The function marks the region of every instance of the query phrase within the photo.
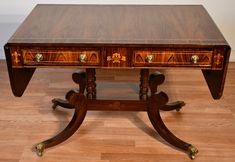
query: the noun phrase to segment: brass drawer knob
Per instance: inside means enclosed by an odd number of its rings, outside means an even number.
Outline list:
[[[146,60],[148,63],[152,63],[154,58],[154,56],[152,55],[148,55],[146,56]]]
[[[35,61],[38,62],[42,61],[43,59],[43,55],[39,53],[38,52],[35,56]]]
[[[197,55],[192,55],[191,58],[191,62],[195,64],[198,63],[199,60],[199,56]]]
[[[80,62],[85,63],[87,59],[87,58],[86,54],[80,54],[79,56]]]

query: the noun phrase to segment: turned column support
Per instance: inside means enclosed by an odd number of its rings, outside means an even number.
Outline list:
[[[92,69],[87,68],[89,69],[86,69],[87,79],[87,88],[86,86],[87,94],[87,98],[90,99],[95,99],[96,97],[96,85],[95,81],[96,81],[95,73],[95,69],[91,68]]]
[[[140,100],[147,100],[148,98],[148,93],[149,81],[148,83],[149,75],[149,70],[147,69],[141,69],[140,72],[140,83],[139,88],[140,86],[139,95]]]

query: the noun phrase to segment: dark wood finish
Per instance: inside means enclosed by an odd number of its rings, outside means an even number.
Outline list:
[[[57,135],[36,145],[35,149],[36,149],[38,155],[41,156],[42,156],[44,149],[54,146],[64,141],[74,134],[78,128],[79,128],[83,121],[86,115],[87,110],[86,107],[87,102],[86,98],[83,93],[78,93],[74,92],[68,100],[71,105],[74,105],[75,109],[75,111],[72,119],[66,128],[61,132]]]
[[[151,91],[151,95],[149,99],[149,103],[148,110],[147,110],[149,118],[153,126],[162,138],[164,139],[172,145],[185,151],[189,153],[189,156],[194,160],[195,156],[198,152],[198,151],[195,147],[190,144],[185,142],[178,138],[172,133],[170,132],[163,122],[160,115],[160,110],[165,110],[167,111],[177,109],[179,110],[183,105],[179,102],[172,103],[167,105],[168,100],[168,96],[163,92],[157,92],[157,88],[156,87],[163,83],[164,79],[163,75],[161,73],[157,72],[150,75],[149,82]],[[193,146],[193,150],[191,149]]]
[[[5,46],[4,45],[4,49],[5,51],[7,64],[9,77],[11,86],[12,92],[16,97],[21,97],[23,94],[36,68],[22,68],[18,69],[11,67],[13,66],[11,60],[11,55],[9,47]]]
[[[185,102],[183,101],[177,101],[169,103],[168,103],[161,107],[160,106],[160,110],[165,111],[172,111],[173,110],[180,111],[180,110],[184,105],[185,107]]]
[[[80,69],[78,70],[72,74],[72,77],[73,81],[79,85],[79,91],[80,93],[84,93],[87,85],[87,83],[86,79],[87,79],[86,75],[86,71],[84,69]]]
[[[230,47],[217,27],[204,8],[199,5],[162,5],[160,6],[136,5],[37,5],[15,33],[10,39],[5,46],[5,51],[12,90],[17,97],[22,95],[35,69],[41,67],[63,67],[72,66],[78,68],[85,68],[86,72],[79,73],[79,75],[73,74],[73,80],[80,85],[80,92],[69,91],[66,96],[67,101],[57,99],[53,100],[54,108],[58,105],[67,108],[75,108],[75,112],[72,120],[65,130],[53,138],[45,141],[36,146],[39,155],[47,148],[63,142],[77,130],[84,118],[87,110],[98,110],[147,111],[152,124],[161,136],[172,145],[189,153],[192,159],[198,151],[195,147],[179,139],[172,134],[163,123],[159,111],[178,110],[186,104],[182,101],[168,103],[168,96],[163,92],[157,92],[158,86],[163,83],[165,78],[163,74],[158,73],[148,74],[149,68],[153,69],[159,67],[188,67],[202,69],[205,78],[212,95],[214,99],[218,99],[222,96],[227,70],[228,63],[230,52]],[[136,101],[110,100],[96,100],[96,82],[95,72],[96,68],[141,69],[140,90],[140,100]],[[151,96],[148,98],[148,90],[149,86],[151,91]],[[83,94],[86,89],[86,96]]]
[[[229,58],[230,47],[217,27],[204,8],[200,5],[152,5],[154,6],[128,5],[46,5],[41,4],[36,6],[29,16],[25,20],[8,42],[6,47],[10,48],[10,53],[5,53],[11,62],[12,67],[19,68],[33,68],[43,66],[74,66],[84,68],[89,68],[93,65],[103,68],[130,68],[167,67],[178,66],[195,67],[208,70],[208,71],[203,70],[206,79],[211,92],[214,98],[220,98],[223,91],[224,81],[218,81],[218,83],[214,83],[213,79],[217,73],[223,73],[219,76],[225,80],[226,72],[226,63]],[[100,57],[96,54],[87,56],[92,58],[92,64],[82,64],[77,60],[78,54],[84,48],[96,48],[102,52]],[[35,48],[47,56],[44,57],[49,61],[39,63],[33,61],[34,54],[30,53],[25,56],[22,54]],[[148,51],[156,55],[153,63],[144,63],[146,54],[139,54],[135,52],[140,50]],[[120,53],[121,59],[120,64],[107,60],[107,57],[113,55],[115,51]],[[194,64],[190,61],[190,57],[195,54],[199,56],[199,62]],[[51,47],[60,53],[46,55]],[[15,87],[19,86],[13,78],[11,86]],[[208,72],[212,70],[222,70],[222,72]],[[74,52],[68,52],[70,48],[75,48]],[[15,89],[25,89],[23,88],[12,88]],[[126,62],[124,60],[126,54]],[[25,60],[27,64],[23,64]]]
[[[72,77],[73,81],[79,85],[79,89],[78,92],[82,93],[83,94],[84,94],[84,90],[85,92],[87,82],[86,73],[85,71],[81,69],[82,70],[77,70],[77,71],[73,73]],[[70,91],[66,94],[65,98],[67,99],[65,100],[63,100],[58,98],[54,98],[52,101],[53,104],[52,108],[55,109],[56,109],[57,106],[60,106],[64,108],[70,109],[74,109],[74,105],[71,105],[68,101],[68,97],[69,99],[72,93],[73,95],[74,91],[73,89],[72,91]]]
[[[149,100],[148,113],[149,118],[153,126],[162,138],[172,145],[185,151],[189,153],[189,156],[193,159],[195,158],[195,154],[199,153],[198,152],[196,148],[195,150],[197,151],[193,152],[189,149],[193,146],[190,144],[185,142],[178,138],[172,133],[170,132],[163,122],[161,118],[160,113],[161,106],[163,106],[168,102],[168,98],[166,94],[163,92],[159,92],[161,93],[157,93],[151,96]]]
[[[164,80],[165,80],[165,76],[161,73],[157,71],[153,73],[149,76],[149,85],[151,93],[151,96],[155,95],[158,91],[158,89],[157,91],[159,85],[163,84]],[[160,109],[164,111],[169,111],[176,110],[178,111],[186,104],[182,101],[175,101],[177,102],[168,103],[164,105],[160,106]]]
[[[230,53],[231,49],[230,48],[228,49],[225,48],[224,50],[220,50],[220,52],[223,54],[221,55],[226,54],[224,55],[225,59],[219,64],[222,64],[223,66],[223,70],[202,70],[203,74],[208,86],[212,96],[215,99],[220,99],[222,96],[225,82],[227,71],[229,60]],[[220,58],[219,61],[220,63]]]
[[[151,94],[152,95],[156,93],[157,91],[158,86],[162,84],[164,82],[165,78],[165,76],[161,73],[157,71],[153,73],[150,75],[149,83]]]
[[[220,32],[204,8],[200,5],[148,5],[142,6],[144,5],[55,5],[41,4],[36,6],[31,13],[9,41],[8,42],[12,44],[24,43],[29,44],[35,43],[39,44],[48,44],[48,45],[57,43],[74,44],[117,44],[115,45],[126,44],[133,45],[137,44],[154,45],[159,44],[174,45],[178,44],[182,46],[185,45],[228,45]]]
[[[70,103],[66,100],[65,100],[58,98],[54,98],[53,100],[52,98],[52,103],[53,103],[52,107],[54,110],[58,107],[56,106],[60,106],[64,108],[70,109],[74,109],[74,105],[68,104]]]
[[[38,66],[43,65],[45,66],[50,65],[75,65],[79,66],[90,65],[100,65],[101,61],[100,52],[99,50],[92,50],[72,49],[74,50],[68,49],[42,49],[22,49],[22,55],[23,65],[27,66],[32,65]],[[36,61],[35,58],[37,54],[41,54],[42,56],[42,60],[39,62]],[[79,55],[86,55],[84,62],[81,61],[79,57],[81,56]]]
[[[129,48],[107,48],[106,50],[106,54],[104,58],[103,57],[105,64],[105,66],[110,67],[129,67],[131,63],[130,50]]]
[[[175,50],[169,50],[161,49],[163,50],[153,51],[134,51],[134,63],[133,61],[134,66],[139,66],[144,67],[148,66],[152,67],[161,66],[186,66],[204,68],[210,68],[211,70],[212,65],[212,61],[213,51],[205,51],[201,50],[197,51],[196,49],[192,50],[182,49],[177,51]],[[199,57],[199,59],[197,63],[193,63],[191,59],[193,55],[195,55]],[[146,58],[151,55],[152,57],[153,55],[153,60],[151,63],[147,62]]]
[[[149,82],[148,84],[149,70],[147,69],[141,69],[140,72],[140,83],[139,88],[140,86],[139,96],[140,100],[147,100],[148,98],[148,92]]]
[[[84,94],[84,91],[86,87],[86,76],[84,70],[80,70],[78,71],[72,75],[73,80],[77,83],[79,84],[80,91],[74,90],[72,90],[68,92],[65,96],[66,100],[62,100],[56,98],[52,100],[53,105],[53,109],[56,109],[57,106],[60,106],[64,108],[71,109],[75,109],[75,111],[72,119],[68,125],[64,130],[54,137],[37,144],[35,148],[38,155],[42,157],[43,152],[45,149],[56,145],[63,142],[75,133],[82,123],[86,115],[87,109],[87,99]]]
[[[127,100],[89,100],[87,108],[88,110],[92,110],[113,111],[147,111],[147,106],[148,106],[146,101]]]
[[[86,77],[87,81],[86,85],[87,97],[89,99],[95,99],[96,97],[96,85],[95,81],[96,81],[95,73],[95,69],[86,69],[87,79]]]
[[[85,87],[86,83],[83,83],[86,81],[88,86],[87,87],[87,98],[90,100],[87,103],[86,110],[91,110],[114,111],[147,111],[150,119],[154,127],[163,138],[171,144],[178,148],[182,149],[188,152],[191,158],[195,158],[195,154],[198,152],[196,148],[190,144],[184,142],[173,135],[167,128],[164,124],[160,116],[159,110],[168,111],[175,110],[179,111],[185,104],[183,101],[179,101],[168,103],[168,97],[164,92],[158,93],[156,88],[165,81],[165,77],[162,73],[158,72],[153,73],[149,76],[149,69],[141,69],[140,92],[140,101],[132,100],[96,100],[93,94],[95,89],[93,84],[95,84],[95,80],[93,80],[95,76],[95,69],[87,69],[86,71],[87,75],[86,75],[82,69],[72,75],[75,82],[79,84],[82,91]],[[60,99],[53,99],[53,104],[54,102],[53,108],[56,108],[58,105],[64,108],[68,108],[70,109],[74,108],[73,104]],[[74,90],[67,93],[66,97],[67,101],[74,93]],[[150,100],[148,97],[148,87],[150,87],[151,93]],[[61,141],[59,137],[58,139],[52,139]],[[90,80],[87,78],[92,78]],[[76,74],[76,79],[74,79],[75,77]]]

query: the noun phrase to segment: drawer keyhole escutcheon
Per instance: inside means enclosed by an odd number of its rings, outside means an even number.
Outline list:
[[[152,55],[148,55],[146,56],[146,60],[148,63],[152,63],[154,58],[154,56]]]
[[[39,53],[38,52],[35,56],[36,63],[37,62],[39,62],[43,60],[43,55]]]
[[[199,56],[197,55],[192,55],[191,58],[191,62],[195,64],[198,63],[199,60]]]
[[[81,54],[80,53],[79,58],[82,63],[85,63],[87,58],[86,54]]]

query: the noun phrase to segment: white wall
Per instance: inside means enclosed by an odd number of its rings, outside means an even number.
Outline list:
[[[208,11],[224,35],[226,39],[229,43],[231,45],[232,49],[231,61],[235,61],[235,4],[235,0],[166,0],[108,0],[30,0],[25,1],[21,0],[1,0],[0,5],[0,60],[5,58],[3,51],[3,46],[19,25],[29,13],[37,3],[55,3],[60,4],[64,3],[71,4],[202,4]]]

